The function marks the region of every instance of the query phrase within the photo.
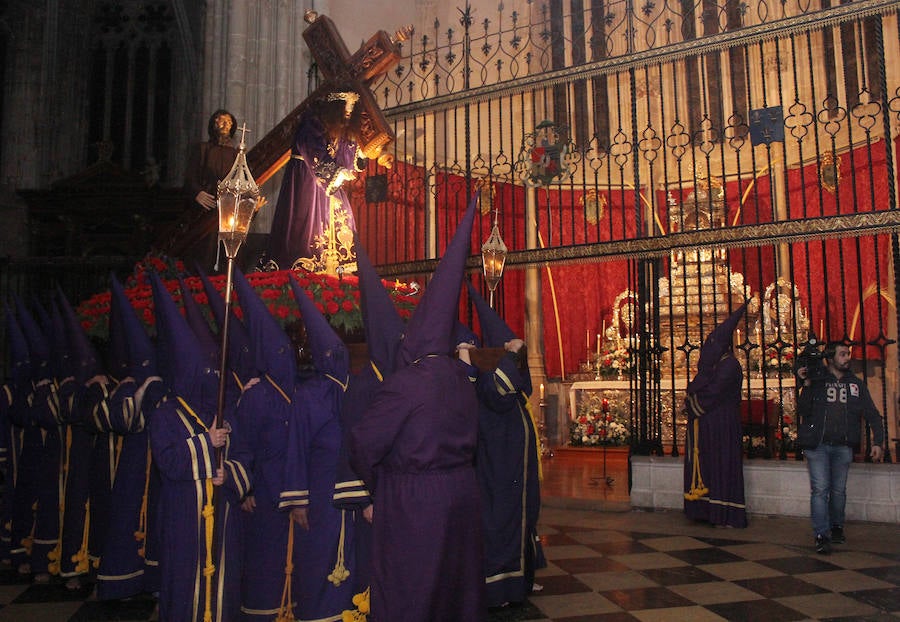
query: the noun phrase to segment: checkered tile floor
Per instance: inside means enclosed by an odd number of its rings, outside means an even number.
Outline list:
[[[715,620],[776,622],[798,620],[900,620],[900,528],[896,525],[848,524],[848,542],[828,557],[815,554],[807,520],[778,518],[752,517],[749,529],[717,529],[687,521],[680,513],[602,512],[567,511],[545,508],[541,525],[549,567],[539,573],[538,582],[545,588],[520,607],[492,612],[492,622],[525,620],[563,622],[681,621],[702,622]]]
[[[717,529],[689,522],[678,512],[597,511],[544,507],[540,526],[549,567],[539,572],[538,582],[544,587],[524,604],[490,612],[490,622],[614,622],[639,620],[647,622],[728,620],[777,622],[794,620],[875,621],[900,619],[900,525],[850,523],[847,527],[848,542],[828,557],[815,554],[806,519],[752,517],[749,529]],[[34,585],[11,570],[0,570],[0,622],[81,622],[154,620],[154,600],[147,595],[125,602],[103,603],[90,600],[91,586],[71,593],[60,584]]]

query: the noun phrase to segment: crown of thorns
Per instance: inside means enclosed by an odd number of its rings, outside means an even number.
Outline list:
[[[357,92],[349,91],[347,92],[333,92],[328,94],[327,101],[344,101],[344,116],[349,118],[352,113],[354,107],[360,96]]]

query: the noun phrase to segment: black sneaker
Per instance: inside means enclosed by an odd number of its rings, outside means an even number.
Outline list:
[[[846,542],[843,527],[836,526],[831,528],[831,535],[830,539],[832,544],[842,544]]]
[[[815,549],[818,554],[827,555],[831,554],[831,543],[828,537],[824,535],[817,535],[815,539]]]

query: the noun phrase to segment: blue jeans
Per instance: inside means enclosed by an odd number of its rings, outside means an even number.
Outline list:
[[[821,535],[828,537],[832,526],[843,526],[845,517],[846,485],[849,469],[853,456],[852,448],[845,445],[821,445],[814,449],[805,449],[803,453],[807,463],[811,487],[811,496],[810,501],[812,525],[816,536]]]

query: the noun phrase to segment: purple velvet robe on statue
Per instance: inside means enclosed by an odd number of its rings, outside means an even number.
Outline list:
[[[290,159],[286,167],[273,219],[269,244],[268,257],[277,263],[280,269],[289,269],[298,258],[316,256],[314,239],[323,233],[330,219],[330,213],[328,188],[334,181],[339,172],[355,172],[357,143],[342,139],[335,143],[333,155],[329,150],[330,141],[321,122],[310,113],[302,116],[295,135]],[[332,192],[340,202],[348,216],[351,229],[355,229],[352,212],[345,190],[339,187]]]
[[[462,364],[446,355],[426,356],[395,372],[381,387],[362,419],[350,431],[351,462],[374,497],[371,603],[371,622],[475,622],[485,619],[488,611],[484,602],[482,544],[479,493],[473,463],[476,449],[478,401]]]

